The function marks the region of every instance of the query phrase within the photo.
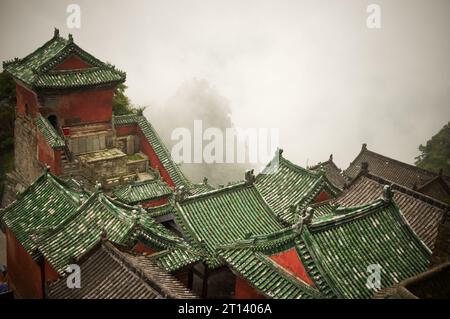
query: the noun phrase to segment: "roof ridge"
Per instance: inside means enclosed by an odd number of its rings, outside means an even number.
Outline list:
[[[439,174],[432,171],[407,163],[401,161],[385,155],[376,152],[368,149],[367,147],[363,147],[357,157],[350,163],[353,164],[359,156],[365,152],[374,156],[380,159],[386,159],[392,161],[405,167],[411,168],[411,169],[423,172],[423,173],[428,174],[434,177]],[[450,176],[442,175],[449,178],[450,178]]]
[[[353,185],[358,178],[365,177],[378,183],[383,183],[388,184],[395,190],[407,195],[414,197],[414,198],[431,205],[444,209],[449,209],[450,207],[447,203],[438,200],[434,198],[419,192],[407,187],[391,181],[372,173],[368,172],[364,172],[360,175],[356,176],[349,186]]]
[[[26,61],[27,60],[37,52],[42,50],[43,49],[51,43],[57,41],[58,41],[62,42],[65,46],[68,44],[66,39],[60,36],[55,34],[53,37],[48,40],[43,44],[39,47],[35,49],[35,50],[28,54],[24,57],[18,60],[17,62],[21,63]]]

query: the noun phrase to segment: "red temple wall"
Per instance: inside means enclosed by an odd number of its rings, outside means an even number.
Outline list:
[[[56,175],[61,175],[61,151],[52,149],[42,134],[38,130],[37,134],[38,146],[38,160],[42,163],[50,166],[50,172]]]
[[[103,89],[75,92],[70,93],[63,95],[57,97],[57,106],[54,108],[48,108],[42,109],[42,115],[47,116],[53,114],[57,115],[59,122],[61,126],[71,124],[102,122],[112,121],[112,107],[113,89],[109,88],[107,89]]]
[[[330,199],[330,197],[328,193],[324,191],[321,191],[319,195],[316,197],[315,202],[317,203]]]
[[[45,280],[46,282],[50,281],[51,282],[55,281],[60,277],[59,275],[53,268],[46,259],[44,262],[44,268]]]
[[[70,56],[64,61],[58,65],[53,69],[58,70],[68,70],[79,69],[83,69],[91,67],[90,65],[77,56],[73,55],[71,56]]]
[[[156,200],[144,202],[142,204],[143,207],[154,207],[163,205],[168,203],[168,199],[166,198],[161,198]]]
[[[116,134],[118,137],[130,135],[136,135],[136,125],[131,125],[129,126],[120,126],[115,128],[116,132]]]
[[[24,115],[26,114],[25,105],[28,105],[29,114],[33,117],[35,117],[38,111],[38,106],[39,106],[37,98],[37,95],[32,91],[19,84],[16,84],[16,91],[17,113],[20,114]]]
[[[241,278],[238,276],[236,276],[235,289],[235,294],[234,298],[237,299],[266,299],[266,298],[263,294],[253,287],[245,280]]]
[[[138,253],[145,253],[150,255],[156,253],[157,251],[157,250],[150,248],[141,243],[138,243],[134,246],[133,250]]]
[[[314,286],[314,283],[308,275],[297,253],[295,247],[281,253],[270,256],[270,258],[287,271],[311,286]]]
[[[161,176],[166,183],[171,187],[175,187],[175,185],[167,171],[160,161],[158,157],[150,144],[145,137],[141,130],[139,128],[138,132],[139,140],[140,138],[141,151],[146,154],[149,158],[150,162],[150,166],[153,168],[158,168],[159,171]]]
[[[43,298],[42,287],[41,268],[31,257],[26,251],[10,230],[6,228],[8,277],[11,285],[19,298]]]

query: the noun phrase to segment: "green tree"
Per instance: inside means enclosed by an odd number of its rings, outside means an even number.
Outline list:
[[[450,176],[450,122],[446,125],[424,145],[419,145],[419,151],[422,153],[417,157],[415,158],[416,160],[415,164],[419,167],[433,171],[438,173],[442,168],[443,174]]]
[[[127,87],[125,84],[119,84],[116,88],[113,97],[112,106],[114,115],[123,115],[133,113],[133,109],[131,105],[130,100],[125,94],[125,89],[126,91]]]
[[[4,71],[0,74],[0,102],[5,101],[3,103],[7,102],[11,104],[15,104],[16,93],[15,88],[16,88],[14,80]]]

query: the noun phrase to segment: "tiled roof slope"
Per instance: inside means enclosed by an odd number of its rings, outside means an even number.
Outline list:
[[[394,198],[406,220],[417,234],[432,251],[438,231],[439,225],[445,213],[449,208],[446,204],[414,191],[395,184],[392,185]],[[384,185],[392,184],[392,183],[374,175],[370,174],[362,174],[356,178],[342,196],[335,200],[335,204],[346,206],[357,206],[374,200],[378,198]]]
[[[186,299],[195,298],[195,295],[182,285],[178,280],[168,273],[160,268],[147,258],[140,258],[132,254],[121,251],[108,242],[102,242],[91,255],[79,263],[83,279],[82,284],[80,289],[71,289],[67,287],[66,278],[62,278],[48,287],[47,296],[51,299],[148,299],[163,298]]]
[[[55,148],[60,148],[65,146],[65,142],[61,136],[56,132],[53,126],[49,123],[47,119],[46,119],[40,115],[36,117],[35,121],[37,129],[40,131],[48,143],[50,147]]]
[[[151,124],[147,120],[144,116],[130,115],[125,115],[121,116],[114,116],[114,126],[120,126],[137,124],[140,129],[155,152],[164,167],[167,171],[170,177],[176,186],[182,186],[186,187],[190,189],[192,185],[184,175],[181,170],[178,166],[172,159],[170,153]]]
[[[102,62],[82,49],[74,43],[71,34],[67,40],[59,36],[59,32],[56,28],[53,38],[48,41],[35,51],[23,58],[5,62],[3,64],[4,69],[15,78],[34,89],[53,88],[67,88],[109,84],[112,83],[120,83],[125,81],[125,73],[116,69],[111,65]],[[77,56],[90,65],[87,69],[66,70],[55,70],[54,68],[70,56]]]
[[[71,260],[76,260],[92,249],[100,240],[103,235],[114,243],[131,246],[138,241],[149,247],[160,249],[174,249],[178,247],[186,248],[187,244],[180,238],[176,236],[155,221],[139,208],[126,205],[112,200],[97,190],[79,208],[76,213],[57,228],[40,236],[37,241],[40,250],[46,259],[58,273],[63,274],[65,269]]]
[[[369,171],[373,174],[408,188],[420,187],[439,175],[433,172],[408,164],[399,161],[374,152],[367,149],[367,145],[363,144],[361,151],[355,159],[351,162],[349,167],[344,172],[345,175],[351,179],[356,177],[363,167],[363,163],[367,163]],[[444,176],[444,179],[449,186],[450,184],[450,177]]]
[[[289,227],[277,232],[261,236],[255,236],[248,239],[223,246],[219,250],[220,256],[231,268],[236,275],[242,277],[252,286],[269,298],[286,299],[300,299],[323,298],[324,296],[315,288],[304,282],[285,270],[269,258],[268,256],[285,251],[296,246],[301,234],[296,231],[293,227]]]
[[[176,221],[184,234],[192,242],[194,246],[204,250],[208,255],[206,262],[213,268],[218,266],[222,263],[217,259],[217,247],[234,241],[243,239],[247,236],[268,234],[282,229],[283,227],[276,217],[265,202],[253,184],[249,185],[245,183],[241,183],[236,185],[230,186],[206,193],[190,197],[182,201],[177,203]]]
[[[310,170],[317,171],[323,169],[325,170],[325,174],[328,179],[333,185],[341,190],[343,189],[347,181],[346,180],[343,174],[341,169],[334,163],[333,159],[333,155],[330,155],[330,157],[327,161],[319,163],[315,166],[309,167]]]
[[[315,263],[322,269],[323,273],[336,291],[344,298],[372,298],[374,291],[366,286],[370,273],[367,269],[369,265],[381,265],[381,289],[385,288],[424,271],[429,266],[430,252],[405,221],[396,204],[390,198],[390,190],[387,190],[383,198],[364,206],[349,208],[340,208],[334,212],[330,219],[318,222],[314,222],[303,232],[303,240]]]
[[[151,180],[136,182],[130,184],[118,186],[119,187],[114,188],[113,193],[117,199],[127,204],[137,204],[144,201],[154,200],[170,196],[173,192],[171,188],[164,182],[161,180],[157,179],[155,180]]]
[[[210,184],[208,182],[207,178],[205,177],[203,181],[203,183],[193,184],[193,186],[190,191],[191,195],[195,195],[208,192],[214,190],[215,188]]]
[[[46,169],[40,177],[22,193],[18,195],[16,200],[3,210],[3,214],[2,221],[11,231],[27,252],[34,258],[39,256],[36,244],[33,238],[35,234],[38,234],[56,228],[73,215],[81,204],[81,195],[86,196],[84,192],[74,188],[67,183],[52,175]]]
[[[256,178],[255,184],[260,193],[276,215],[282,220],[290,225],[296,222],[294,213],[291,208],[294,205],[305,207],[312,202],[321,191],[326,191],[333,197],[340,191],[330,183],[326,177],[324,172],[316,172],[305,169],[294,164],[289,161],[282,156],[282,150],[278,150],[274,158]]]

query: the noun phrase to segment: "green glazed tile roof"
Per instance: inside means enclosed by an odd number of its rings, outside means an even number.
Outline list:
[[[152,180],[130,183],[132,184],[117,186],[119,187],[114,188],[113,193],[117,198],[119,200],[127,204],[136,204],[141,202],[148,201],[153,199],[157,199],[170,196],[173,192],[171,188],[164,182],[158,179]]]
[[[68,264],[84,255],[101,240],[101,235],[105,233],[108,239],[114,243],[131,246],[138,241],[149,247],[157,249],[164,249],[180,247],[184,248],[188,245],[180,238],[170,232],[136,207],[130,206],[111,200],[99,191],[95,191],[79,208],[76,213],[55,229],[40,236],[37,240],[39,248],[46,259],[58,273],[62,274]]]
[[[175,209],[173,200],[171,198],[166,204],[154,207],[146,207],[145,209],[148,215],[154,218],[169,214],[174,213]]]
[[[181,227],[182,231],[190,240],[194,245],[200,249],[204,249],[209,256],[206,261],[213,268],[222,264],[217,258],[216,251],[217,247],[234,241],[243,239],[247,236],[254,235],[262,235],[272,233],[281,230],[283,227],[276,217],[264,201],[254,185],[248,185],[241,183],[187,198],[183,201],[177,203],[176,218],[177,224]]]
[[[63,88],[78,87],[114,83],[119,83],[125,81],[126,74],[116,69],[111,65],[102,62],[79,47],[73,42],[72,38],[66,39],[59,37],[59,30],[52,38],[30,54],[22,59],[15,59],[11,61],[3,62],[4,69],[14,77],[34,89],[47,88]],[[65,70],[59,71],[54,69],[57,65],[61,63],[70,56],[78,56],[92,67],[80,70]]]
[[[34,258],[38,257],[39,253],[36,249],[36,244],[34,239],[34,235],[57,227],[63,223],[75,213],[80,204],[80,196],[82,193],[75,189],[65,182],[53,176],[47,171],[22,193],[18,197],[13,203],[4,209],[3,216],[3,221],[28,253]]]
[[[302,239],[302,232],[294,226],[289,226],[277,232],[260,236],[253,236],[250,238],[227,245],[222,246],[219,251],[221,256],[232,268],[235,273],[244,278],[252,285],[269,297],[274,298],[335,298],[336,296],[322,275],[312,257],[310,252],[306,249]],[[315,287],[311,286],[288,273],[267,257],[292,249],[296,249],[299,258],[308,273],[309,277],[313,280]],[[264,277],[271,277],[271,280],[264,280]]]
[[[392,201],[387,202],[381,199],[365,206],[350,208],[336,208],[333,217],[328,220],[315,222],[304,231],[303,238],[306,248],[313,257],[314,261],[326,276],[334,291],[345,298],[371,298],[375,291],[366,287],[367,280],[369,275],[367,267],[372,264],[377,264],[381,266],[381,288],[385,288],[393,285],[404,279],[415,275],[427,269],[430,256],[430,252],[405,221],[396,204]]]
[[[298,205],[301,207],[305,207],[314,200],[315,197],[322,191],[326,191],[332,196],[338,194],[339,190],[330,183],[327,179],[324,172],[315,172],[305,169],[294,164],[282,157],[282,150],[278,150],[275,157],[257,177],[255,184],[260,193],[277,216],[285,222],[292,225],[296,220],[291,208],[292,205]]]
[[[165,250],[154,254],[148,257],[160,267],[165,270],[171,272],[181,269],[201,261],[203,257],[201,253],[191,247],[186,246],[185,248],[181,247]]]
[[[151,124],[147,120],[144,116],[128,115],[124,115],[122,116],[114,116],[114,125],[117,126],[137,124],[146,138],[149,143],[152,147],[159,159],[162,164],[167,171],[171,179],[177,187],[182,186],[192,189],[192,185],[184,175],[181,170],[178,166],[172,159],[170,153]]]
[[[259,252],[256,252],[249,249],[228,249],[221,251],[221,255],[236,274],[244,278],[253,286],[270,298],[289,299],[304,299],[321,298],[320,293],[315,289],[300,281],[296,277],[285,271],[274,262],[267,256]]]
[[[58,148],[63,147],[65,146],[65,142],[63,138],[56,132],[53,126],[49,123],[47,119],[46,119],[40,115],[36,117],[35,122],[38,129],[42,134],[48,143],[52,148]]]

